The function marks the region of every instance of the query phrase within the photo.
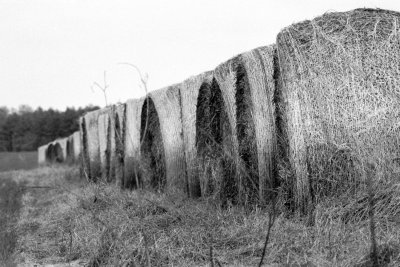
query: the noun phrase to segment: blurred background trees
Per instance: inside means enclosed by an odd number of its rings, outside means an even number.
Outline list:
[[[8,108],[4,106],[0,108],[0,152],[9,151],[29,151],[36,150],[39,146],[43,145],[60,137],[66,137],[79,129],[78,118],[85,113],[92,110],[98,109],[99,107],[90,105],[86,107],[77,109],[73,108],[68,108],[63,112],[53,109],[43,110],[41,107],[34,110],[30,107],[26,105],[21,105],[17,110]]]

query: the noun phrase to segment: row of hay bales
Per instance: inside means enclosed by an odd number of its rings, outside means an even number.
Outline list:
[[[190,78],[180,83],[149,93],[145,98],[129,100],[123,104],[91,112],[80,118],[80,129],[82,144],[82,164],[85,176],[92,180],[104,179],[126,188],[143,188],[157,191],[176,192],[192,197],[206,196],[216,198],[223,203],[264,204],[271,198],[277,187],[281,188],[287,199],[303,210],[322,197],[338,193],[343,190],[354,189],[371,174],[378,181],[389,180],[400,173],[400,13],[376,9],[358,9],[349,12],[329,13],[310,21],[306,21],[286,27],[278,34],[276,44],[251,50],[222,63],[213,70]]]
[[[38,147],[38,164],[43,165],[51,163],[62,163],[66,162],[71,163],[80,163],[81,147],[81,138],[80,131],[78,131],[66,138],[60,138],[45,145]]]

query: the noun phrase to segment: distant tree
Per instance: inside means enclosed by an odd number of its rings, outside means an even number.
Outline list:
[[[84,108],[74,109],[76,108],[68,108],[63,112],[52,109],[44,110],[41,107],[34,110],[30,107],[26,105],[22,105],[16,110],[10,110],[6,107],[0,107],[0,151],[28,151],[35,150],[40,146],[56,139],[56,138],[68,136],[79,129],[78,118],[86,112],[98,109],[98,106],[88,106]]]

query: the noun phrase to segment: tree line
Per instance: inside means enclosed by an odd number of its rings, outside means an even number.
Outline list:
[[[67,137],[79,129],[78,118],[86,112],[97,109],[100,107],[90,105],[86,107],[77,109],[73,108],[67,108],[64,112],[52,109],[45,110],[39,107],[35,110],[28,106],[23,105],[16,109],[10,109],[6,107],[0,107],[0,151],[4,152],[21,151],[34,151],[40,146],[48,143],[60,137]]]

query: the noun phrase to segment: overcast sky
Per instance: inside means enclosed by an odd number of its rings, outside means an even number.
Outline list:
[[[188,77],[214,68],[220,63],[235,55],[253,48],[274,43],[277,33],[286,26],[307,19],[311,19],[329,11],[345,11],[361,7],[367,7],[389,9],[400,11],[400,0],[336,0],[332,1],[270,0],[229,0],[225,1],[211,0],[118,1],[86,0],[0,0],[0,106],[17,107],[23,103],[36,108],[40,106],[46,109],[50,107],[63,110],[67,107],[77,107],[92,104],[104,106],[105,102],[102,92],[97,89],[91,90],[93,82],[103,83],[103,72],[107,71],[107,81],[109,85],[107,96],[109,103],[124,102],[129,98],[137,98],[143,96],[144,92],[139,86],[140,81],[133,68],[118,63],[128,62],[136,65],[149,75],[148,85],[151,91],[175,83],[180,82]]]

